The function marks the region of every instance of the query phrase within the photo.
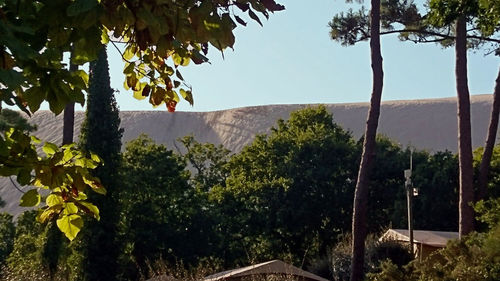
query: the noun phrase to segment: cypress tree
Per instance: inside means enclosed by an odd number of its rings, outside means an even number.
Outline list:
[[[115,280],[117,272],[117,260],[120,248],[117,243],[116,234],[116,226],[118,219],[117,201],[118,173],[120,162],[121,139],[123,131],[120,127],[119,110],[114,96],[114,92],[110,85],[110,79],[106,50],[104,46],[99,54],[98,59],[90,64],[90,82],[87,104],[86,117],[81,127],[79,145],[82,150],[88,153],[92,152],[100,156],[104,163],[95,170],[94,175],[100,178],[102,183],[107,188],[107,195],[89,194],[90,199],[100,208],[100,222],[89,218],[81,239],[77,244],[81,255],[80,273],[84,280]]]

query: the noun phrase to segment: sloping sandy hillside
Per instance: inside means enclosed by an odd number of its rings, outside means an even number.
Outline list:
[[[182,112],[170,113],[163,111],[127,111],[121,113],[121,124],[125,130],[123,139],[124,143],[143,133],[175,150],[174,143],[177,139],[186,135],[194,135],[198,141],[220,144],[235,152],[241,150],[243,146],[251,142],[256,134],[265,133],[281,118],[286,119],[291,111],[307,106],[305,105],[270,105],[264,106],[239,108],[228,110],[209,112]],[[455,98],[384,102],[381,111],[379,133],[387,135],[404,146],[411,145],[419,149],[425,149],[432,152],[447,149],[455,152],[457,147],[457,122]],[[327,104],[327,108],[334,114],[334,121],[351,131],[357,139],[363,134],[368,107],[368,103],[354,103],[352,104]],[[492,95],[471,95],[472,109],[472,143],[475,148],[483,145],[489,120],[492,100]],[[51,112],[42,111],[35,114],[29,121],[38,125],[38,129],[34,134],[44,140],[60,144],[62,137],[62,114],[56,117]],[[15,214],[24,209],[17,206],[21,193],[15,189],[9,179],[0,179],[0,195],[7,204],[1,211],[7,211]],[[80,126],[84,118],[84,112],[77,112],[75,118],[75,136],[78,136]]]

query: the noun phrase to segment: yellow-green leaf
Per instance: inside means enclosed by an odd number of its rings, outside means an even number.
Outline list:
[[[133,46],[128,46],[123,54],[123,58],[128,61],[132,59],[134,57],[135,53],[135,48],[131,47]]]
[[[52,143],[48,142],[47,143],[46,142],[42,148],[42,149],[45,153],[49,157],[55,154],[58,150],[58,146]]]
[[[86,176],[88,177],[83,177],[84,182],[88,185],[97,193],[104,195],[106,194],[106,190],[99,181],[99,180],[90,176]]]
[[[25,193],[24,194],[21,198],[20,202],[20,206],[25,207],[32,207],[37,206],[40,202],[41,201],[41,197],[40,195],[36,189],[32,189]]]
[[[47,196],[46,201],[47,206],[51,207],[59,204],[63,204],[64,201],[63,200],[61,196],[55,194],[51,194]]]
[[[87,202],[78,202],[90,211],[97,220],[100,220],[99,210],[96,206],[91,203]]]
[[[108,44],[110,40],[108,33],[109,32],[107,28],[104,27],[101,34],[101,43],[104,45]]]
[[[64,215],[68,215],[77,214],[78,212],[78,208],[74,203],[70,202],[68,203],[63,204],[63,213]]]
[[[192,105],[194,104],[192,93],[191,91],[187,91],[183,89],[179,89],[181,90],[179,91],[182,97]]]
[[[63,205],[55,205],[57,206],[49,207],[42,211],[39,211],[39,213],[37,216],[37,221],[44,223],[49,219],[52,214],[57,213],[61,210],[62,206]]]
[[[78,215],[73,214],[71,215],[65,215],[57,220],[57,225],[60,230],[64,233],[67,238],[71,241],[75,238],[80,231],[83,226],[83,219]]]
[[[91,153],[91,158],[94,162],[99,163],[101,162],[101,160],[97,154]]]

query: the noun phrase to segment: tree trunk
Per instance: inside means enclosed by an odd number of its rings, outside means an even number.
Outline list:
[[[74,108],[75,104],[72,102],[67,104],[64,110],[63,129],[63,138],[62,143],[63,145],[72,143],[73,142],[74,130]]]
[[[63,129],[63,136],[62,145],[73,143],[74,133],[74,108],[75,104],[76,103],[72,102],[67,104],[64,110]],[[78,70],[78,65],[72,64],[70,61],[70,66],[69,68],[70,72],[74,72]]]
[[[457,19],[456,26],[456,42],[455,46],[456,56],[456,85],[458,101],[458,136],[459,170],[459,236],[461,237],[473,231],[474,227],[474,214],[472,206],[469,205],[474,201],[473,182],[473,173],[471,135],[470,106],[470,102],[467,78],[467,58],[466,19],[463,15]]]
[[[371,62],[373,77],[372,92],[365,133],[362,157],[359,170],[354,199],[352,229],[352,249],[351,272],[350,281],[360,281],[364,279],[364,272],[363,268],[364,264],[365,240],[367,233],[367,207],[369,179],[370,172],[375,153],[376,135],[380,111],[380,107],[383,84],[383,71],[382,58],[380,44],[380,0],[371,0],[371,32],[370,36]]]
[[[495,143],[498,128],[500,108],[500,68],[499,70],[493,95],[493,102],[492,109],[487,137],[482,158],[480,165],[478,183],[478,193],[476,197],[476,201],[478,201],[485,198],[487,194],[487,185],[489,169]]]

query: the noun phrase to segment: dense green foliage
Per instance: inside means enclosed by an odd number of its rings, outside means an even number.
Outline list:
[[[105,200],[113,200],[116,222],[100,244],[108,253],[98,253],[104,257],[114,256],[115,265],[98,267],[107,263],[101,260],[91,271],[85,268],[92,263],[88,244],[89,235],[100,235],[101,231],[92,225],[71,242],[51,243],[54,228],[36,223],[34,213],[27,213],[19,218],[5,273],[12,280],[104,280],[94,275],[106,269],[106,280],[137,280],[154,276],[157,262],[168,266],[176,265],[188,270],[201,264],[227,268],[278,258],[303,266],[325,277],[343,281],[349,275],[350,253],[349,241],[343,238],[350,230],[353,191],[362,140],[355,141],[351,135],[333,122],[333,116],[323,107],[310,107],[292,113],[288,120],[280,120],[268,134],[259,136],[239,153],[232,154],[221,146],[200,143],[190,136],[180,140],[184,147],[178,147],[181,155],[143,136],[128,143],[124,152],[120,156],[115,179],[124,179],[116,190],[109,182],[110,195]],[[414,224],[417,229],[447,230],[457,231],[457,158],[449,152],[428,153],[424,151],[413,151],[413,182],[420,194],[414,198]],[[369,214],[369,232],[379,233],[388,227],[407,228],[407,215],[403,171],[409,167],[410,150],[404,150],[386,137],[377,136],[377,163],[371,175]],[[395,268],[400,271],[406,260],[404,248],[374,241],[367,245],[365,272],[377,272],[381,261],[388,257],[399,265]],[[476,210],[482,214],[478,219],[490,225],[499,222],[497,197],[493,196],[489,201],[477,203]],[[498,155],[494,154],[493,170],[498,169]],[[494,172],[490,188],[496,189]],[[100,212],[102,220],[107,207]],[[101,155],[106,168],[106,155]],[[468,254],[461,250],[453,254]]]
[[[494,148],[492,153],[491,166],[489,170],[488,177],[487,193],[487,197],[491,197],[496,198],[500,197],[500,190],[498,187],[500,184],[500,146],[496,145]],[[477,175],[483,152],[484,149],[481,147],[474,151],[474,165],[476,169],[475,174]]]
[[[413,258],[407,245],[403,245],[394,241],[379,241],[374,234],[368,236],[365,245],[366,248],[364,262],[364,270],[367,272],[376,272],[384,261],[389,260],[399,266],[405,265],[410,262]],[[351,261],[351,236],[346,236],[336,244],[329,254],[327,260],[330,271],[328,276],[322,276],[334,281],[349,281],[351,269],[350,267]]]
[[[447,243],[447,247],[435,252],[429,257],[423,261],[417,260],[412,261],[407,266],[400,267],[389,261],[382,263],[380,269],[380,273],[374,273],[369,275],[369,280],[380,281],[397,281],[401,280],[416,281],[424,280],[447,281],[455,280],[472,281],[480,280],[489,281],[500,280],[500,226],[496,225],[488,233],[473,233],[460,240],[453,240]]]
[[[301,111],[292,113],[288,121],[281,120],[268,136],[260,135],[239,154],[234,156],[229,163],[231,173],[226,182],[226,187],[215,187],[212,193],[222,209],[223,219],[220,228],[227,231],[228,237],[224,238],[233,252],[227,257],[245,257],[245,251],[251,259],[261,260],[288,254],[296,261],[316,254],[335,241],[337,236],[347,229],[350,224],[350,217],[354,174],[356,162],[355,144],[349,133],[332,122],[332,117],[323,106],[319,108],[307,108]]]
[[[123,157],[123,166],[119,177],[126,179],[123,184],[119,199],[121,210],[120,230],[119,235],[121,241],[125,243],[126,251],[123,258],[131,265],[137,265],[144,272],[148,260],[154,260],[164,257],[173,259],[173,257],[194,258],[192,252],[195,240],[189,238],[194,235],[195,227],[191,223],[193,213],[197,212],[194,200],[194,190],[188,184],[188,173],[184,170],[185,165],[181,158],[162,145],[157,145],[149,138],[143,136],[127,144]]]
[[[229,174],[228,162],[230,157],[230,151],[225,148],[221,145],[217,146],[209,143],[202,144],[196,141],[193,136],[185,136],[179,140],[185,146],[186,152],[183,156],[185,160],[193,170],[191,180],[191,184],[200,191],[207,192],[213,187],[218,185],[225,186],[225,181]]]
[[[3,266],[8,256],[12,251],[13,247],[15,232],[15,227],[12,216],[6,213],[0,213],[0,267]]]
[[[417,1],[410,0],[381,0],[381,35],[397,34],[400,40],[418,43],[437,43],[444,47],[449,47],[455,44],[455,36],[454,23],[459,15],[465,14],[469,25],[475,26],[467,31],[468,48],[483,48],[488,54],[493,53],[500,55],[500,40],[498,39],[500,23],[500,11],[496,0],[469,1],[453,0],[430,0],[423,10]],[[358,11],[350,10],[336,14],[329,23],[331,39],[339,41],[344,47],[370,39],[370,22],[368,10],[362,6]]]

